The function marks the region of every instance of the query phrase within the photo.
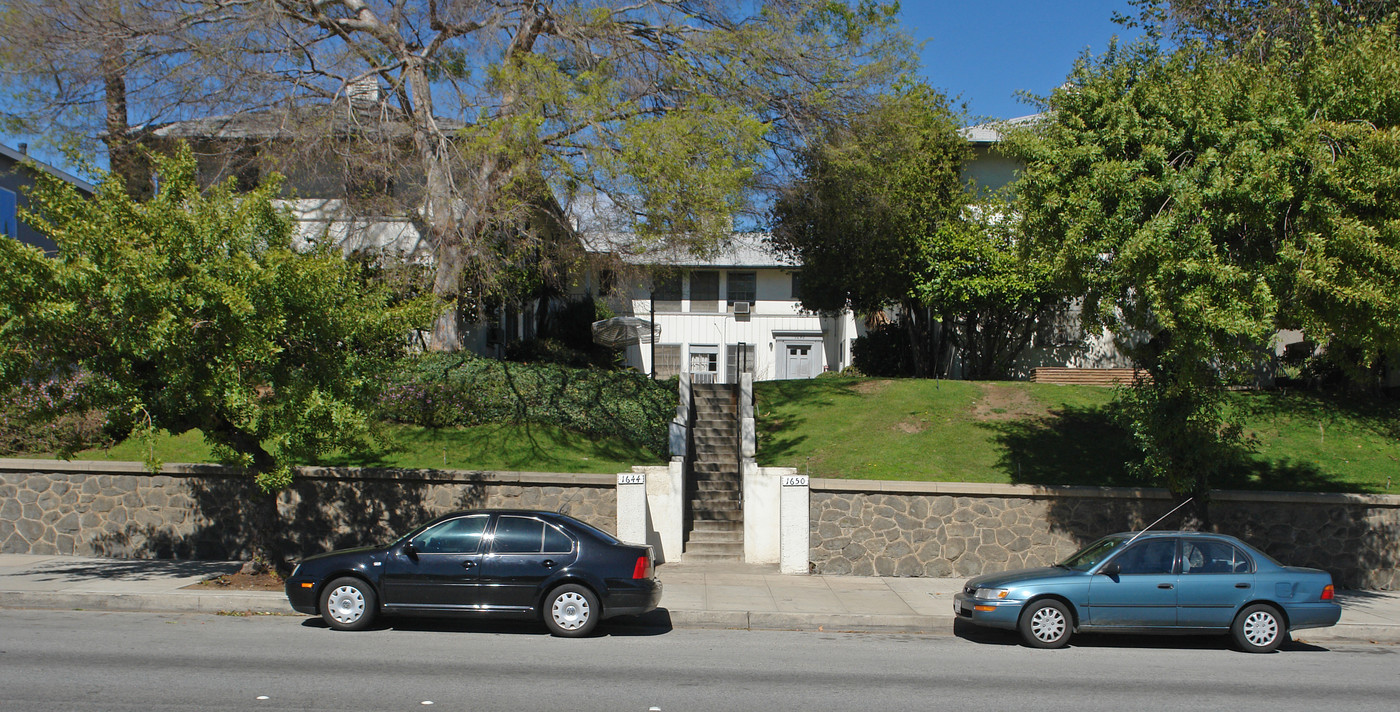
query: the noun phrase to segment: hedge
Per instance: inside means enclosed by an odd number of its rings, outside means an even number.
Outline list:
[[[572,368],[560,365],[504,362],[464,353],[434,354],[417,355],[400,361],[381,392],[380,401],[384,419],[428,427],[468,426],[502,422],[551,424],[592,436],[617,437],[643,447],[664,458],[668,455],[667,424],[674,414],[677,400],[675,380],[657,382],[638,372]]]

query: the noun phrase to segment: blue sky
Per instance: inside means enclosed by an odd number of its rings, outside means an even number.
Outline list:
[[[941,0],[904,0],[901,12],[904,27],[916,40],[926,40],[922,53],[924,78],[951,97],[961,97],[973,117],[1008,118],[1034,113],[1034,107],[1016,100],[1015,91],[1022,90],[1044,95],[1063,82],[1075,60],[1087,48],[1093,55],[1103,52],[1114,35],[1127,39],[1124,29],[1111,21],[1114,10],[1127,15],[1132,11],[1126,0],[975,0],[971,2],[952,2]]]
[[[1035,112],[1035,108],[1016,99],[1018,89],[1044,95],[1064,81],[1075,59],[1086,49],[1095,54],[1102,52],[1114,35],[1125,37],[1123,28],[1110,21],[1115,10],[1127,14],[1132,9],[1126,0],[978,0],[970,3],[941,0],[903,0],[901,14],[904,29],[917,40],[925,42],[922,53],[923,75],[931,85],[966,103],[970,118],[1010,118]],[[63,165],[64,161],[54,152],[38,149],[38,157]],[[25,138],[4,135],[1,139],[11,146]]]

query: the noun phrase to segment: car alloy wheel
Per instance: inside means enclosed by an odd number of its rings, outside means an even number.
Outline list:
[[[1030,646],[1040,648],[1059,648],[1067,643],[1071,633],[1069,612],[1064,604],[1052,599],[1044,599],[1031,604],[1022,617],[1020,628],[1023,640]]]
[[[599,611],[596,599],[588,589],[575,584],[567,584],[553,590],[546,598],[545,622],[553,634],[564,637],[580,637],[588,634],[596,625]]]

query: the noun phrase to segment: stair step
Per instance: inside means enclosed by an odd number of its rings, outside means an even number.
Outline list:
[[[735,479],[695,479],[694,484],[697,491],[721,491],[729,493],[736,496],[740,489],[740,483]]]
[[[742,516],[743,507],[741,503],[729,498],[710,499],[690,498],[691,512],[698,518],[701,513],[710,514],[733,513]],[[713,516],[704,518],[717,519],[725,519],[730,517]]]
[[[687,545],[694,543],[721,544],[731,544],[736,543],[742,545],[743,539],[743,532],[741,527],[733,530],[719,531],[692,531],[685,541]]]
[[[735,490],[701,490],[697,489],[690,498],[693,506],[715,509],[717,505],[725,505],[720,508],[730,508],[726,505],[738,504]]]
[[[743,555],[743,543],[695,543],[685,546],[684,554],[687,560],[710,557],[732,559],[741,559]]]
[[[722,510],[702,510],[692,508],[692,520],[696,522],[701,521],[712,521],[717,520],[722,521],[743,522],[743,514],[742,509]]]
[[[692,521],[691,535],[700,534],[712,534],[737,535],[742,538],[743,526],[743,521],[733,520],[707,519],[705,520],[696,520]]]

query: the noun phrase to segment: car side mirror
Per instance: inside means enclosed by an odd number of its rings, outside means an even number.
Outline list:
[[[418,551],[412,541],[409,541],[404,544],[402,548],[403,553],[412,560],[417,561],[418,559]]]
[[[1118,576],[1121,572],[1121,568],[1117,562],[1110,562],[1103,567],[1098,573],[1112,577]]]

